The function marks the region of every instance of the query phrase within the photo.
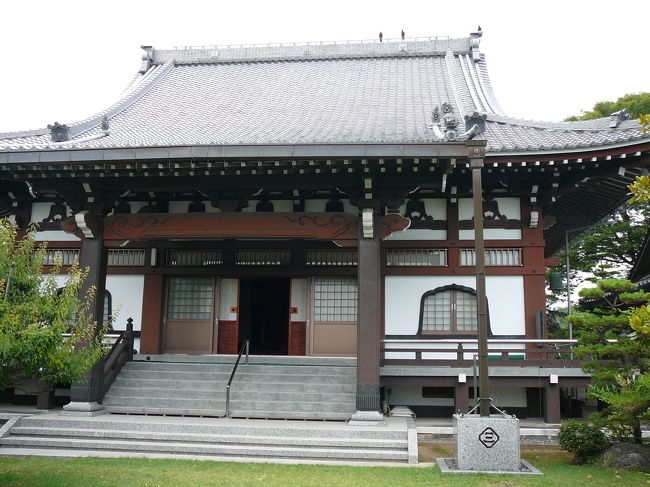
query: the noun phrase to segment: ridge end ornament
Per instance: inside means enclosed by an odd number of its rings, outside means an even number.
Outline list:
[[[433,124],[432,128],[435,136],[438,140],[445,140],[451,142],[455,141],[458,136],[458,119],[454,113],[452,105],[445,101],[440,107],[436,106],[433,111],[432,116],[432,120]]]

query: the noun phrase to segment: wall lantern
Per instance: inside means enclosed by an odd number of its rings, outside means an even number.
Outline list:
[[[549,279],[549,288],[553,291],[559,291],[563,290],[563,277],[559,272],[555,271],[550,274]]]

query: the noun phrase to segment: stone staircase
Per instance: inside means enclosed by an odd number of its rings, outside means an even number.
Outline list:
[[[407,418],[388,418],[384,426],[351,426],[345,423],[296,421],[225,419],[191,417],[163,417],[109,414],[92,417],[71,417],[52,413],[23,417],[15,421],[4,438],[0,438],[0,456],[38,456],[71,457],[81,456],[175,458],[292,463],[417,463],[417,445],[414,426],[409,431]]]
[[[355,411],[356,369],[356,360],[347,358],[277,357],[251,357],[249,364],[241,362],[231,387],[230,408],[230,417],[251,418],[325,420],[348,420]],[[133,361],[126,364],[104,398],[103,404],[107,411],[113,413],[221,417],[225,415],[225,397],[226,385],[233,367],[234,358],[222,357],[216,358],[189,356],[166,356],[162,355]],[[209,360],[222,360],[220,364]]]

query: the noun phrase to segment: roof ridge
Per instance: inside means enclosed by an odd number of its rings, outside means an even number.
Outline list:
[[[469,54],[479,49],[475,39],[471,37],[461,38],[426,38],[387,40],[383,41],[367,41],[332,43],[303,43],[256,45],[183,47],[172,49],[153,50],[153,63],[159,64],[172,60],[176,64],[213,64],[243,62],[278,61],[336,59],[374,57],[406,57],[428,55],[444,56],[449,48],[455,53]]]

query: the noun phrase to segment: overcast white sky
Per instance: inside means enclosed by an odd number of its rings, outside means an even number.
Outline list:
[[[368,39],[383,31],[385,37],[397,37],[403,28],[408,37],[444,36],[465,37],[480,24],[484,32],[481,49],[485,54],[496,94],[504,110],[510,115],[543,120],[555,120],[590,109],[595,102],[641,91],[650,91],[650,45],[648,28],[650,0],[618,1],[546,0],[537,2],[511,1],[383,1],[330,0],[317,2],[280,0],[256,1],[185,1],[4,0],[1,12],[0,37],[0,132],[39,128],[53,122],[68,123],[90,116],[113,102],[139,68],[141,43],[161,48],[183,45],[194,45]]]

